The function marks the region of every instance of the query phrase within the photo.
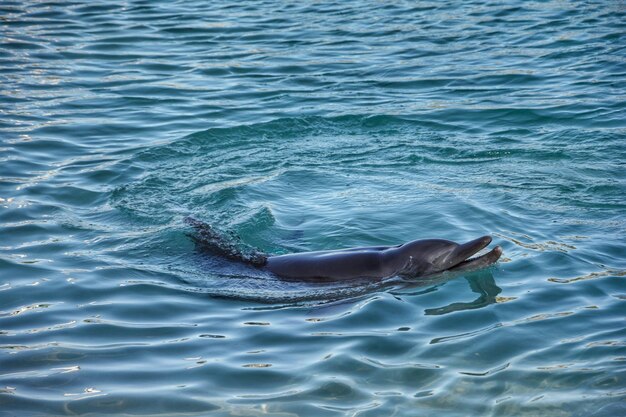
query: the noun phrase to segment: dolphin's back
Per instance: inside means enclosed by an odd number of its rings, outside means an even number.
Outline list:
[[[299,253],[275,256],[270,256],[267,260],[266,268],[271,272],[280,276],[303,279],[312,278],[343,279],[366,278],[379,278],[383,277],[381,254],[381,250],[363,249],[361,250],[346,250]]]

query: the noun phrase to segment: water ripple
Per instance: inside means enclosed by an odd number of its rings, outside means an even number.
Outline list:
[[[296,2],[110,1],[106,3],[4,0],[0,5],[0,403],[3,411],[17,415],[118,414],[185,415],[402,415],[406,414],[604,416],[624,415],[624,208],[625,181],[624,8],[620,2],[370,2]],[[195,251],[182,219],[191,214],[239,237],[241,243],[272,253],[398,243],[433,236],[460,241],[491,233],[504,250],[503,262],[488,271],[415,282],[397,279],[380,282],[310,283],[287,281]]]

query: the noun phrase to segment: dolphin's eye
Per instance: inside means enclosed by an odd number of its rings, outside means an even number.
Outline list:
[[[412,273],[415,266],[414,264],[415,264],[413,256],[409,256],[407,261],[402,269],[403,272],[406,273]]]

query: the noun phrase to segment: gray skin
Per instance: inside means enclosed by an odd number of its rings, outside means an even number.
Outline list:
[[[319,278],[337,280],[364,278],[380,279],[395,276],[422,277],[440,274],[447,271],[454,272],[462,272],[480,269],[493,265],[500,257],[503,250],[498,246],[482,256],[470,258],[489,245],[492,240],[490,236],[484,236],[463,244],[458,244],[451,241],[438,239],[418,240],[395,246],[366,247],[340,250],[309,252],[291,254],[268,257],[264,268],[279,276],[296,279],[314,279]]]
[[[227,238],[213,229],[209,224],[187,216],[184,221],[195,229],[196,233],[191,236],[200,249],[207,250],[226,258],[269,271],[281,277],[297,279],[320,279],[341,280],[359,278],[368,278],[377,279],[395,276],[424,277],[440,274],[447,271],[454,272],[462,272],[485,268],[495,263],[501,257],[502,249],[498,246],[482,256],[470,258],[491,243],[491,237],[485,236],[463,244],[441,239],[418,240],[395,246],[379,246],[327,251],[307,252],[273,256],[248,248],[244,251],[237,242]]]

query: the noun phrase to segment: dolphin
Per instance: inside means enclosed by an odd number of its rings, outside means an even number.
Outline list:
[[[497,246],[481,256],[472,257],[488,246],[493,241],[489,235],[461,244],[449,240],[437,239],[416,240],[395,246],[377,246],[321,251],[305,252],[281,255],[269,255],[253,250],[242,251],[236,243],[227,241],[207,224],[187,216],[185,222],[193,227],[197,234],[191,237],[202,247],[230,259],[246,263],[268,271],[280,277],[307,280],[314,279],[337,280],[345,280],[361,278],[382,279],[397,276],[410,278],[434,276],[447,272],[466,272],[485,268],[495,264],[502,254],[502,248]]]
[[[416,240],[401,245],[355,248],[339,250],[296,253],[268,257],[265,268],[276,275],[291,278],[307,279],[314,278],[324,278],[336,280],[359,278],[386,278],[394,276],[413,277],[424,277],[440,274],[447,271],[460,272],[481,269],[495,263],[501,257],[502,249],[498,246],[482,256],[473,258],[471,257],[489,245],[492,240],[490,236],[485,236],[463,244],[441,239]]]

